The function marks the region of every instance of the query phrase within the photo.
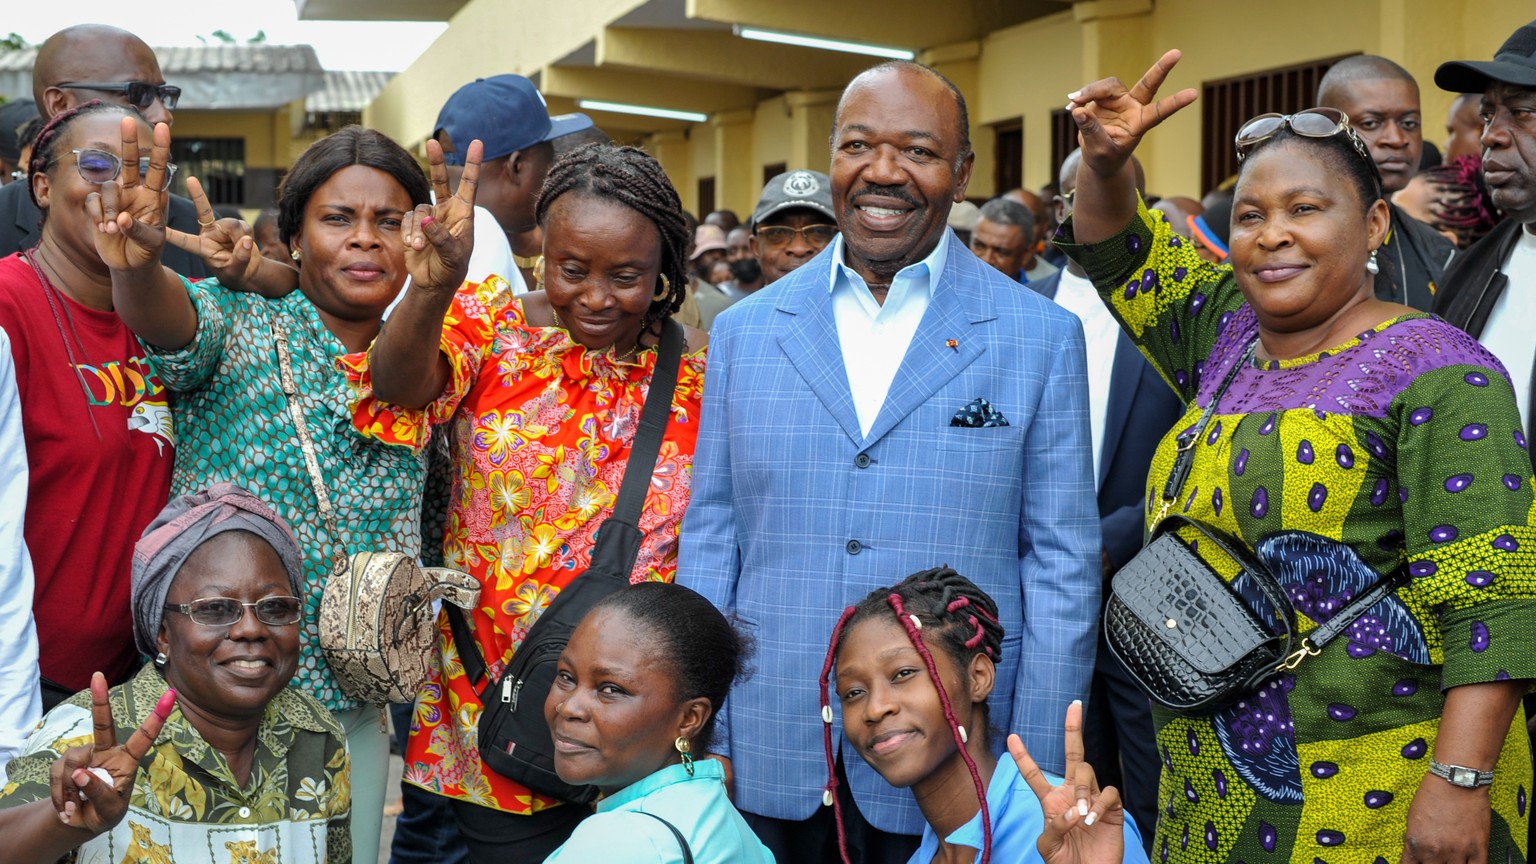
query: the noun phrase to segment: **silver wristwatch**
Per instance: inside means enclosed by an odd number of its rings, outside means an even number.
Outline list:
[[[1448,765],[1432,760],[1429,764],[1429,773],[1459,787],[1471,789],[1492,785],[1494,777],[1494,771],[1480,771],[1476,769],[1455,765]]]

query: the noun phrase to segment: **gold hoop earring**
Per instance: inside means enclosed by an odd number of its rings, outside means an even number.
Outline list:
[[[674,743],[676,750],[680,753],[683,765],[689,776],[694,776],[694,761],[691,755],[691,744],[687,738],[683,736],[679,736]]]
[[[661,274],[659,277],[661,285],[660,289],[656,292],[654,296],[659,299],[668,296],[670,292],[670,281],[667,275]]]

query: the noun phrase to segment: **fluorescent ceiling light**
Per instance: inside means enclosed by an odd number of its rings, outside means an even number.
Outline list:
[[[584,99],[577,102],[578,107],[582,109],[639,115],[693,122],[703,122],[708,120],[708,115],[703,113],[675,110],[663,108]]]
[[[860,54],[900,60],[913,60],[916,55],[914,51],[898,48],[846,41],[736,25],[733,29],[735,34],[743,38],[818,49]]]

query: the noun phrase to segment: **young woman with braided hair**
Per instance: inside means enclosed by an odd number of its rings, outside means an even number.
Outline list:
[[[550,169],[535,213],[544,232],[545,290],[517,297],[499,276],[455,290],[408,291],[370,352],[346,358],[354,388],[353,419],[357,429],[385,444],[423,448],[434,425],[449,424],[455,479],[443,552],[444,563],[470,572],[483,584],[479,608],[471,613],[477,645],[494,674],[510,661],[534,621],[561,590],[590,566],[597,529],[612,511],[656,362],[661,322],[682,300],[688,239],[679,198],[656,160],[636,148],[596,144],[575,150]],[[440,625],[440,666],[419,697],[405,757],[405,781],[450,799],[473,861],[503,860],[512,848],[520,860],[540,861],[566,840],[589,808],[561,805],[483,767],[475,741],[482,703],[459,658],[445,618]],[[631,575],[632,582],[673,580],[679,526],[687,505],[704,370],[704,334],[691,330],[681,361],[669,419],[639,525],[645,537]],[[422,244],[439,226],[408,216],[404,230],[407,244]]]
[[[996,862],[1046,861],[1050,864],[1103,864],[1146,861],[1137,826],[1122,809],[1115,788],[1098,789],[1092,768],[1082,761],[1082,706],[1074,702],[1066,716],[1067,783],[1041,772],[1016,734],[1008,737],[1011,760],[999,760],[992,749],[987,702],[993,688],[1004,636],[993,600],[955,570],[943,567],[916,573],[890,588],[880,588],[844,611],[834,630],[821,679],[829,780],[825,799],[836,813],[842,862],[850,861],[842,828],[842,811],[851,801],[841,788],[832,754],[833,695],[841,708],[843,733],[852,747],[883,779],[900,788],[911,788],[928,824],[912,862]]]

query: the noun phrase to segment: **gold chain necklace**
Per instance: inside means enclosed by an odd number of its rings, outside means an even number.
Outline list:
[[[623,362],[632,361],[642,349],[639,336],[637,336],[635,344],[626,351],[622,353],[614,353],[615,360]],[[555,325],[564,330],[569,334],[569,329],[561,319],[556,308],[551,304],[550,309]],[[611,346],[606,350],[613,350]]]

